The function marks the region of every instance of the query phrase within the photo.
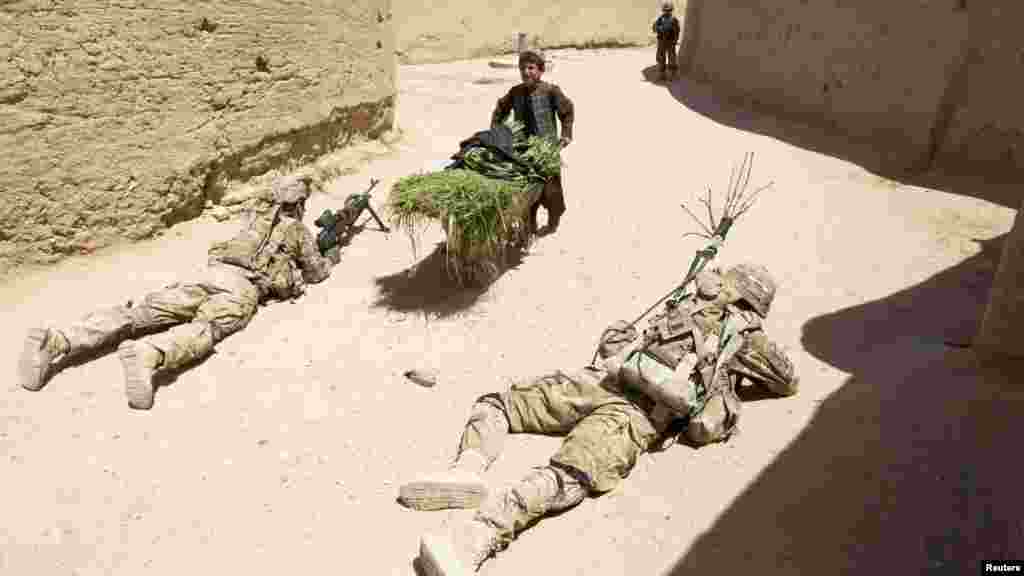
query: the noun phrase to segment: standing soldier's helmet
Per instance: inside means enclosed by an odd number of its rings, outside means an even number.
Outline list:
[[[767,315],[777,289],[776,282],[764,267],[754,264],[739,264],[728,269],[724,275],[727,284],[736,294],[737,300],[745,301],[764,319]]]
[[[672,2],[663,2],[661,7],[663,12],[672,12],[674,9]]]
[[[308,176],[296,176],[290,175],[281,177],[275,180],[272,185],[273,197],[274,202],[285,205],[292,204],[298,204],[306,200],[310,195],[310,180]]]

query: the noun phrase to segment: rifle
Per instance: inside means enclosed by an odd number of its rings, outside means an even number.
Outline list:
[[[317,243],[322,255],[326,255],[328,251],[336,246],[344,246],[350,241],[353,234],[357,231],[355,223],[366,209],[383,232],[390,232],[390,230],[382,221],[370,204],[371,192],[380,180],[371,178],[371,183],[366,192],[350,194],[345,200],[342,209],[336,211],[326,210],[318,217],[314,223],[320,230],[317,237]]]

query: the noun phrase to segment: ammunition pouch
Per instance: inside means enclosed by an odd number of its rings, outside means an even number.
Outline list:
[[[735,391],[735,378],[724,370],[714,373],[713,366],[702,371],[702,379],[712,384],[702,393],[702,405],[690,417],[685,433],[688,440],[693,444],[702,445],[726,440],[735,433],[742,407],[742,403]]]

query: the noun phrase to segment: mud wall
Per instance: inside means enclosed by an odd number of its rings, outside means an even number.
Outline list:
[[[965,100],[952,117],[948,138],[939,157],[940,161],[958,171],[980,171],[998,176],[1008,172],[1019,182],[1024,182],[1024,40],[1020,33],[1019,24],[1024,16],[1024,4],[1019,2],[990,0],[986,2],[970,0],[971,35],[967,56]],[[978,335],[978,348],[984,352],[1024,358],[1024,340],[1020,337],[1024,321],[1024,203],[1016,215],[1013,229],[1006,239],[987,310]]]
[[[769,111],[882,144],[892,152],[889,159],[894,166],[910,167],[929,160],[933,146],[933,133],[947,87],[958,69],[967,41],[968,13],[958,0],[929,1],[857,2],[838,0],[779,0],[768,4],[752,0],[691,0],[687,9],[681,52],[681,69],[696,79],[711,83],[725,91],[746,96]]]
[[[938,157],[940,163],[958,171],[981,171],[998,175],[1010,174],[1024,180],[1024,67],[1024,37],[1019,26],[1024,20],[1024,3],[1016,0],[969,0],[970,35],[964,55],[965,65],[957,91],[957,102],[949,120],[949,128]]]
[[[999,263],[990,293],[990,298],[975,341],[975,349],[983,354],[1024,358],[1024,339],[1021,334],[1024,323],[1024,283],[1024,219],[1021,215],[1024,211],[1024,204],[1018,211],[1013,226],[1004,243]]]
[[[91,251],[120,239],[143,239],[175,222],[197,215],[209,201],[216,203],[228,182],[243,179],[344,146],[356,134],[376,135],[391,126],[395,91],[394,39],[389,0],[254,0],[245,3],[183,0],[0,0],[0,148],[5,156],[0,165],[0,272],[16,264],[52,262],[67,254]]]
[[[560,2],[546,2],[535,0],[486,0],[468,1],[422,0],[418,2],[405,0],[395,3],[395,12],[398,56],[401,63],[423,63],[473,58],[511,52],[513,47],[513,36],[518,32],[528,33],[530,47],[541,48],[600,45],[646,45],[655,39],[649,28],[658,14],[658,3],[653,0],[634,1],[624,0],[567,0]],[[685,0],[675,0],[676,10],[681,14]]]
[[[1018,23],[1024,18],[1024,3],[1013,0],[940,0],[869,3],[840,0],[782,0],[768,4],[749,0],[691,0],[687,6],[680,64],[692,77],[746,98],[777,113],[833,129],[885,148],[893,168],[935,168],[1019,178],[1024,175],[1024,109],[1019,104],[1024,97],[1024,36],[1020,36]]]

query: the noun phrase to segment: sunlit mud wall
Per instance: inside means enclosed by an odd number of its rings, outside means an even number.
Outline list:
[[[254,0],[246,2],[159,0],[90,1],[0,0],[0,187],[0,272],[14,264],[52,262],[68,254],[88,252],[117,240],[145,238],[174,223],[197,215],[210,200],[215,204],[229,181],[242,180],[294,161],[312,158],[344,145],[355,135],[375,136],[391,126],[396,89],[391,0]]]

